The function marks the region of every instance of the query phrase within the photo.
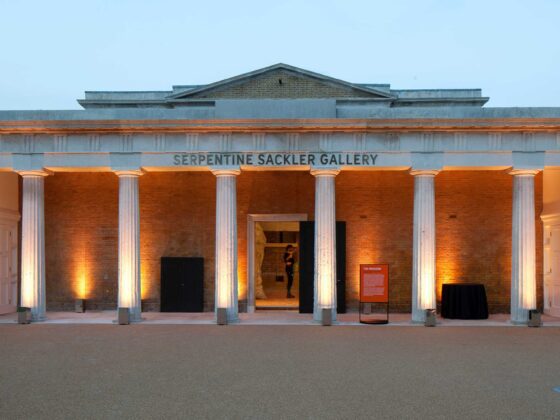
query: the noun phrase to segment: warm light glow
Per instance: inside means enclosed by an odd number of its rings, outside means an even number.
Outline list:
[[[522,290],[522,308],[527,310],[536,309],[536,287],[535,274],[536,270],[534,264],[528,264],[524,266],[524,270]]]
[[[221,265],[222,269],[220,273],[218,273],[219,277],[218,276],[217,302],[218,308],[229,308],[230,306],[229,297],[231,293],[231,281],[229,280],[233,274],[227,269],[227,265],[225,261]],[[223,252],[220,256],[225,260],[227,258]]]
[[[141,299],[143,300],[147,298],[148,296],[152,296],[151,290],[149,290],[149,286],[153,284],[148,282],[147,269],[145,262],[144,263],[145,259],[141,257],[141,262],[142,260],[140,272],[141,270]]]
[[[87,263],[86,246],[84,242],[80,245],[75,244],[73,248],[74,249],[73,262],[73,274],[74,278],[73,285],[73,292],[76,299],[87,299],[89,294],[89,280],[91,276],[89,264]]]
[[[27,271],[22,275],[21,290],[21,305],[25,307],[33,307],[35,299],[34,294],[33,281],[34,283],[33,274],[31,271]]]
[[[154,257],[154,253],[165,252],[154,249],[154,244],[159,242],[159,238],[157,233],[157,227],[150,223],[150,217],[140,219],[140,270],[141,292],[141,300],[151,299],[155,299],[159,292],[160,283],[156,280],[160,278],[160,260]]]
[[[238,267],[239,267],[237,272],[238,286],[238,300],[247,299],[247,281],[246,276],[243,275],[246,274],[242,271],[241,267],[245,266],[244,265],[244,261],[243,263],[242,260],[238,260]]]
[[[436,291],[437,299],[441,300],[442,284],[449,284],[458,283],[460,276],[456,262],[454,259],[448,259],[444,260],[438,259],[437,264],[437,284]]]
[[[133,302],[132,298],[133,292],[133,270],[131,258],[122,258],[120,264],[121,276],[119,284],[119,307],[127,307],[129,308],[133,306]]]
[[[334,282],[332,281],[333,275],[330,265],[326,261],[319,265],[318,282],[320,290],[320,293],[318,293],[318,304],[320,308],[329,308],[333,307],[334,303],[331,299],[333,292],[332,287]]]
[[[419,300],[420,298],[419,307],[421,309],[432,309],[436,308],[435,280],[433,265],[426,262],[421,268],[419,284],[420,288]]]

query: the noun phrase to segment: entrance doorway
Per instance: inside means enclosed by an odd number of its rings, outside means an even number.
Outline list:
[[[545,313],[556,317],[560,317],[560,223],[549,227],[548,234],[549,236],[545,242],[545,285],[544,289],[545,299],[544,305]]]
[[[15,312],[17,305],[17,291],[18,269],[18,241],[16,216],[11,219],[0,214],[0,314]]]
[[[299,251],[299,222],[255,222],[255,289],[256,309],[278,310],[299,308]]]
[[[247,307],[248,312],[253,312],[257,309],[280,310],[298,310],[299,306],[299,221],[307,221],[307,214],[253,214],[248,216],[248,274]],[[289,277],[285,267],[284,255],[289,244],[293,247],[293,283],[288,294]]]

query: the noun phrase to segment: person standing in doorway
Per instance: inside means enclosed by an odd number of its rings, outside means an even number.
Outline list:
[[[293,284],[294,278],[294,267],[295,259],[294,254],[295,250],[292,245],[288,245],[286,248],[283,259],[284,261],[286,274],[288,279],[287,284],[287,298],[294,298],[295,296],[291,294],[291,289]]]

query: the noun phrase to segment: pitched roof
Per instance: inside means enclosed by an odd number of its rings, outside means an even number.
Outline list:
[[[210,93],[227,89],[250,81],[250,80],[280,71],[287,72],[303,78],[313,79],[315,81],[332,87],[336,87],[363,93],[365,97],[374,97],[390,99],[394,99],[396,97],[385,91],[382,91],[369,86],[352,83],[313,72],[285,64],[280,63],[274,65],[246,73],[206,85],[188,89],[179,92],[175,92],[167,97],[167,99],[185,99],[193,97],[204,97],[204,93]]]

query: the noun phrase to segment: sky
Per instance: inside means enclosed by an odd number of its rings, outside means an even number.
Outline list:
[[[352,0],[205,0],[191,1],[169,0],[74,0],[64,1],[0,0],[0,109],[81,109],[76,101],[87,90],[170,90],[172,85],[209,83],[281,62],[355,83],[389,83],[397,89],[440,88],[478,88],[491,99],[486,106],[560,106],[560,0],[407,0],[370,1]]]

